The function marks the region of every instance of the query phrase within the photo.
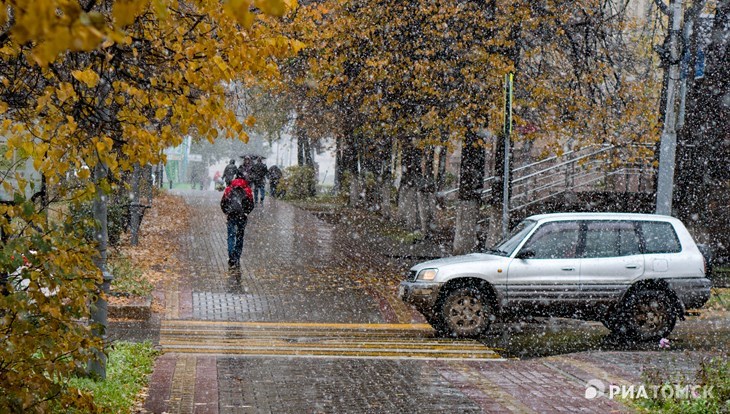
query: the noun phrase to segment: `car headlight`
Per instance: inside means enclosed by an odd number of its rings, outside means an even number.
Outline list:
[[[418,274],[417,279],[421,280],[428,281],[434,280],[437,274],[438,270],[439,269],[435,269],[431,268],[432,269],[425,269],[421,270]]]

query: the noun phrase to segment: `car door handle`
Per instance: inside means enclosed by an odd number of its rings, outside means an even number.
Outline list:
[[[565,271],[573,271],[576,270],[572,267],[563,267],[562,270]]]
[[[640,266],[636,265],[626,265],[625,267],[628,269],[636,269]]]

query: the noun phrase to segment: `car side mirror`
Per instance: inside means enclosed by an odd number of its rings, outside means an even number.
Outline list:
[[[530,259],[535,257],[535,252],[533,249],[529,248],[524,248],[520,250],[520,251],[516,256],[516,258],[524,260],[526,259]]]

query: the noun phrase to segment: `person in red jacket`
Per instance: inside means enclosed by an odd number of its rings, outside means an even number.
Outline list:
[[[236,268],[240,267],[240,260],[242,252],[244,233],[247,222],[247,216],[254,209],[254,204],[252,191],[246,180],[244,180],[241,174],[237,174],[236,176],[225,189],[221,201],[221,208],[223,212],[227,217],[228,266],[232,268]]]

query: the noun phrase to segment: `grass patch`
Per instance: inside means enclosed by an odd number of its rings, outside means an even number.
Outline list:
[[[671,414],[730,413],[730,361],[726,355],[703,361],[697,373],[694,383],[689,385],[687,381],[668,378],[660,373],[651,373],[647,380],[646,389],[653,391],[648,393],[648,398],[632,400],[634,406],[645,412]],[[689,386],[689,392],[658,392],[654,396],[653,388],[659,385],[661,389],[675,389]]]
[[[88,378],[71,378],[69,385],[92,394],[94,402],[102,412],[125,413],[131,412],[142,388],[147,385],[149,375],[152,371],[154,361],[159,352],[155,350],[150,342],[137,343],[117,342],[112,347],[109,353],[107,365],[107,380],[99,381]],[[68,411],[64,410],[54,410],[59,413]]]
[[[602,328],[594,326],[583,326],[571,322],[567,325],[552,325],[552,322],[546,321],[534,322],[524,325],[520,322],[514,321],[502,326],[497,326],[487,335],[481,338],[480,342],[489,347],[501,350],[500,354],[505,357],[522,359],[544,357],[600,349],[605,338],[605,332]]]
[[[323,194],[318,196],[299,200],[295,200],[289,201],[292,205],[314,213],[328,213],[337,218],[338,222],[343,222],[349,226],[356,228],[361,228],[373,231],[381,235],[402,243],[412,244],[423,239],[424,237],[420,231],[409,231],[398,226],[393,220],[384,218],[379,214],[360,208],[354,208],[347,206],[346,200],[342,196],[327,194]]]
[[[119,255],[111,258],[108,262],[108,266],[109,270],[114,276],[111,286],[111,294],[115,296],[140,296],[145,297],[151,295],[154,286],[144,277],[142,270],[133,265],[127,257]]]
[[[711,291],[711,295],[708,301],[705,306],[706,309],[724,311],[730,311],[730,288],[713,288]]]
[[[320,194],[314,197],[294,200],[287,200],[290,204],[308,211],[316,212],[323,211],[331,211],[344,208],[346,204],[342,198],[335,195]]]
[[[712,269],[712,274],[708,276],[712,280],[713,286],[722,287],[730,287],[730,267],[716,267]]]

